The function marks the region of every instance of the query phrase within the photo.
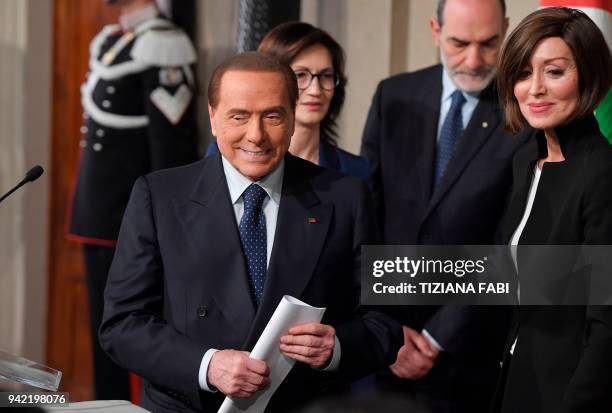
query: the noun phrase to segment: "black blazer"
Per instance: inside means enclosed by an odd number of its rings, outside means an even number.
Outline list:
[[[502,408],[502,412],[565,412],[609,412],[612,408],[612,306],[522,306],[517,309],[518,342],[510,361]],[[593,116],[556,129],[565,161],[544,164],[531,213],[520,238],[518,253],[519,280],[522,271],[529,273],[534,257],[528,252],[521,254],[520,245],[593,244],[612,245],[612,148],[603,137]],[[517,152],[513,163],[514,186],[510,203],[502,227],[503,242],[508,243],[524,212],[532,174],[536,160],[546,156],[545,137],[540,133]]]
[[[372,169],[372,187],[385,244],[430,244],[434,245],[455,244],[493,244],[495,233],[501,219],[511,183],[511,158],[530,132],[515,136],[505,132],[502,111],[498,105],[495,92],[491,86],[484,90],[436,192],[432,193],[436,140],[442,90],[442,66],[438,65],[412,73],[404,73],[382,81],[378,87],[371,106],[364,132],[361,152],[369,162]],[[473,355],[478,359],[501,360],[508,317],[493,310],[485,314],[465,308],[460,312],[453,308],[447,313],[431,318],[437,308],[427,309],[405,311],[402,322],[418,330],[425,326],[446,350],[457,355]]]
[[[357,312],[360,288],[360,245],[377,240],[372,207],[363,181],[321,168],[290,155],[286,155],[284,180],[273,249],[270,260],[264,294],[259,308],[255,308],[250,296],[245,261],[220,155],[215,155],[188,166],[161,171],[139,179],[136,183],[127,208],[105,294],[105,310],[100,336],[102,346],[116,362],[146,379],[143,405],[154,411],[180,409],[216,412],[223,398],[222,394],[199,391],[198,372],[203,355],[210,348],[251,350],[283,295],[292,295],[314,306],[328,307],[322,322],[335,326],[341,346],[341,359],[338,373],[316,371],[298,363],[276,393],[270,405],[278,413],[299,407],[314,395],[339,381],[357,378],[391,362],[403,336],[398,325],[380,312]]]

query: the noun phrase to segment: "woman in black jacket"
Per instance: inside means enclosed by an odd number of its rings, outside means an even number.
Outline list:
[[[502,412],[612,412],[612,307],[586,299],[576,303],[578,293],[588,292],[588,284],[581,285],[576,278],[568,277],[560,283],[547,284],[562,288],[539,295],[531,287],[544,284],[542,277],[565,266],[564,271],[570,273],[573,256],[559,251],[574,251],[568,246],[612,245],[612,149],[600,132],[592,111],[609,91],[612,80],[612,61],[608,47],[599,29],[583,12],[565,8],[545,8],[528,15],[510,35],[502,50],[498,73],[498,87],[509,131],[518,132],[526,123],[539,130],[535,138],[527,142],[515,155],[513,166],[514,185],[510,201],[501,229],[504,242],[511,245],[512,257],[519,276],[519,303],[524,304],[518,308],[516,336],[510,337],[513,350],[506,369],[507,377],[501,407]],[[538,245],[542,247],[520,247]]]

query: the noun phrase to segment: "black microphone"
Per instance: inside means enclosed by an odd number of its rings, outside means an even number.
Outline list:
[[[43,174],[44,170],[40,165],[36,165],[29,170],[21,182],[0,198],[0,202],[1,202],[26,183],[34,181],[40,177]]]

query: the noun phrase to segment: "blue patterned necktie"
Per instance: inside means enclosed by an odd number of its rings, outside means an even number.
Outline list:
[[[246,258],[247,262],[251,292],[256,304],[258,305],[263,294],[267,268],[267,242],[265,217],[262,208],[262,204],[268,193],[257,184],[251,184],[242,194],[244,202],[244,212],[239,225],[240,238]]]
[[[461,91],[455,90],[452,95],[451,105],[443,124],[440,132],[440,136],[437,144],[435,164],[434,191],[440,182],[442,177],[449,162],[453,155],[455,147],[463,132],[462,107],[466,100]]]

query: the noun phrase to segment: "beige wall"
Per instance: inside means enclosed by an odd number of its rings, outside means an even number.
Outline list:
[[[438,53],[431,38],[428,21],[435,14],[436,0],[336,0],[332,1],[320,0],[302,0],[302,14],[304,19],[329,31],[344,47],[347,55],[347,75],[349,79],[346,102],[340,124],[340,145],[352,152],[358,153],[360,145],[361,135],[371,100],[377,84],[381,79],[398,72],[416,70],[438,62]],[[539,6],[539,0],[506,0],[507,10],[512,29],[525,16]]]
[[[50,94],[51,90],[50,75],[52,40],[51,30],[52,0],[1,0],[0,5],[0,110],[0,192],[5,192],[22,179],[27,169],[36,164],[41,164],[47,172],[39,180],[24,187],[0,204],[0,348],[44,363],[47,284],[47,269],[48,179],[49,173],[48,162]]]
[[[0,5],[0,136],[0,192],[4,192],[23,177],[24,172],[33,164],[42,164],[46,172],[40,180],[23,188],[0,205],[0,348],[44,362],[46,309],[47,241],[48,212],[49,140],[51,81],[50,76],[52,43],[52,0],[1,0]],[[437,53],[433,46],[427,24],[435,9],[435,0],[302,0],[302,18],[329,31],[347,51],[349,84],[346,104],[340,124],[340,145],[356,153],[359,149],[361,134],[372,95],[379,80],[393,73],[421,68],[437,62]],[[200,103],[200,118],[206,134],[207,123],[205,85],[212,68],[234,50],[238,0],[198,0]],[[507,0],[512,27],[539,4],[538,0]]]
[[[347,55],[347,75],[349,80],[345,105],[339,123],[339,145],[354,153],[359,153],[361,135],[372,96],[379,81],[392,74],[419,69],[438,62],[438,54],[431,37],[428,21],[435,14],[436,0],[301,0],[301,19],[326,30],[343,46]],[[212,68],[224,57],[232,53],[237,29],[236,18],[238,11],[238,0],[199,0],[199,33],[201,93],[206,93],[205,84]],[[538,7],[540,0],[506,0],[508,14],[512,28],[527,14]],[[203,119],[203,133],[209,133],[206,121],[206,97],[200,99],[200,112]]]
[[[210,127],[207,110],[207,82],[215,67],[226,58],[232,55],[236,50],[238,10],[239,0],[198,0],[197,9],[197,36],[198,60],[199,97],[198,104],[200,133],[203,138],[203,147],[211,140]]]

